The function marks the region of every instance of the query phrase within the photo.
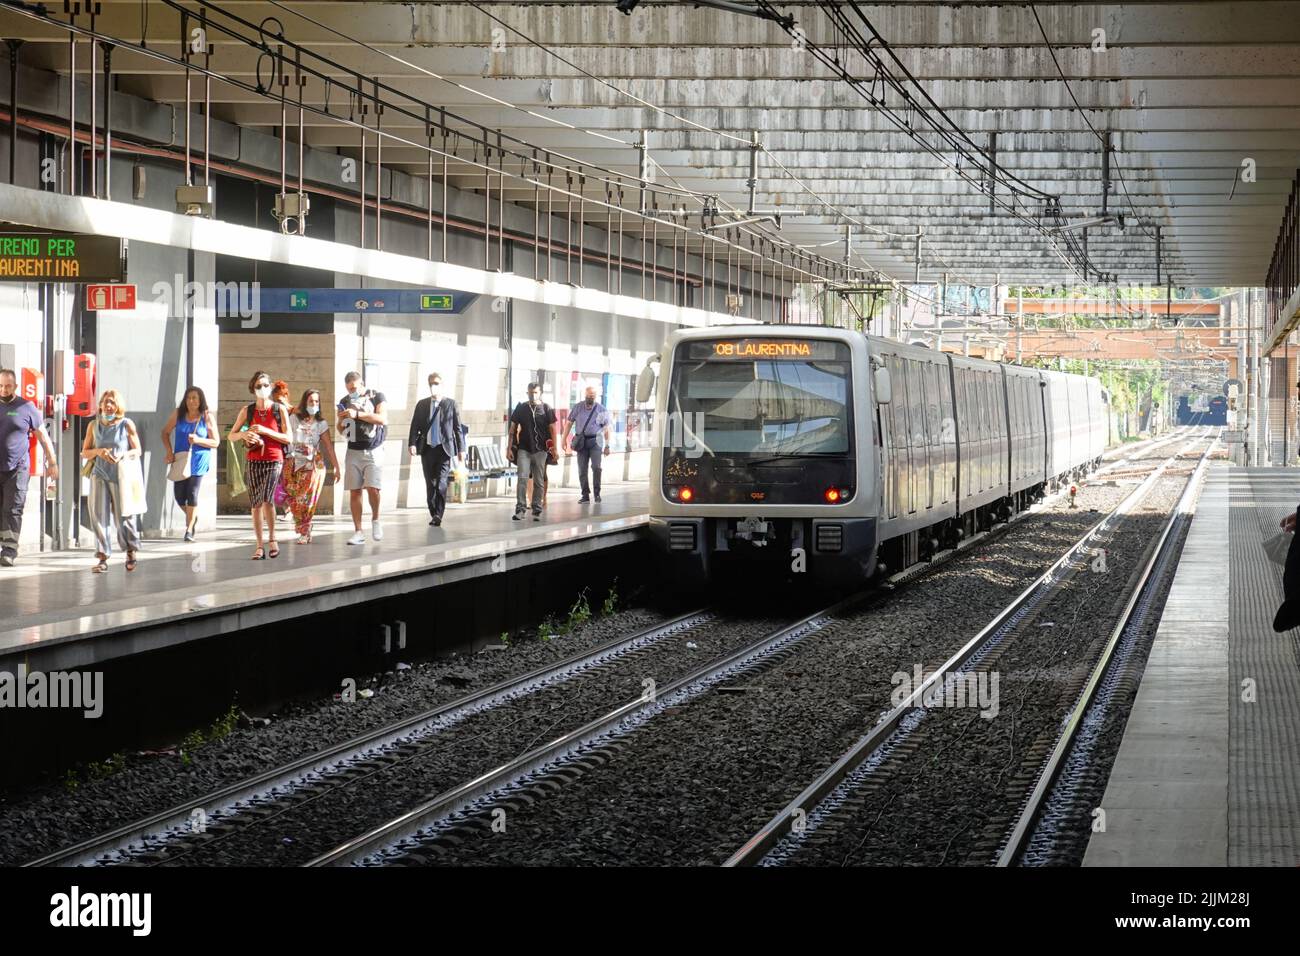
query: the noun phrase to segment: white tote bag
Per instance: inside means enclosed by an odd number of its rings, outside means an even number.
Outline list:
[[[145,513],[147,509],[144,478],[140,458],[127,458],[117,463],[120,501],[123,518]]]
[[[189,450],[174,453],[174,458],[168,469],[167,480],[174,482],[185,480],[191,477],[191,454]]]

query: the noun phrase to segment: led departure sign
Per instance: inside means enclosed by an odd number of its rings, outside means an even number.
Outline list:
[[[747,340],[738,342],[718,342],[714,344],[714,356],[729,358],[807,358],[812,356],[812,349],[810,343],[795,341],[760,341]]]
[[[690,360],[742,361],[842,361],[848,359],[848,348],[844,343],[821,339],[774,338],[746,338],[697,341],[685,343]]]
[[[121,239],[111,237],[39,232],[0,232],[0,281],[42,281],[80,283],[119,283],[124,277],[124,269]]]

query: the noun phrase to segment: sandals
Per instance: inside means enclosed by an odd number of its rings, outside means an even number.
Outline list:
[[[280,552],[276,541],[272,541],[268,544],[270,549],[267,556],[272,559],[277,558]]]
[[[98,563],[92,567],[92,573],[105,573],[108,569],[107,557],[101,554],[97,554]]]
[[[135,552],[129,552],[125,566],[127,572],[131,572],[135,570],[137,565],[137,560],[135,556]]]
[[[254,552],[250,560],[262,560],[266,558],[265,550],[261,547],[258,547]]]

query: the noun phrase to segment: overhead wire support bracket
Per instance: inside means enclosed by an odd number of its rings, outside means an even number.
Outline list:
[[[758,180],[758,163],[759,153],[762,147],[759,138],[759,133],[755,129],[752,133],[752,140],[750,145],[749,176],[747,180],[748,200],[747,212],[752,216],[756,213],[756,192]]]

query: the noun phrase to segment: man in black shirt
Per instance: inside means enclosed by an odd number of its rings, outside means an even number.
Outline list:
[[[528,401],[519,403],[511,415],[509,427],[508,459],[516,463],[518,480],[516,510],[512,520],[522,520],[529,505],[527,493],[528,479],[533,477],[533,488],[531,506],[535,522],[540,520],[546,480],[546,468],[555,445],[557,416],[552,408],[540,400],[540,386],[535,381],[527,386]]]

